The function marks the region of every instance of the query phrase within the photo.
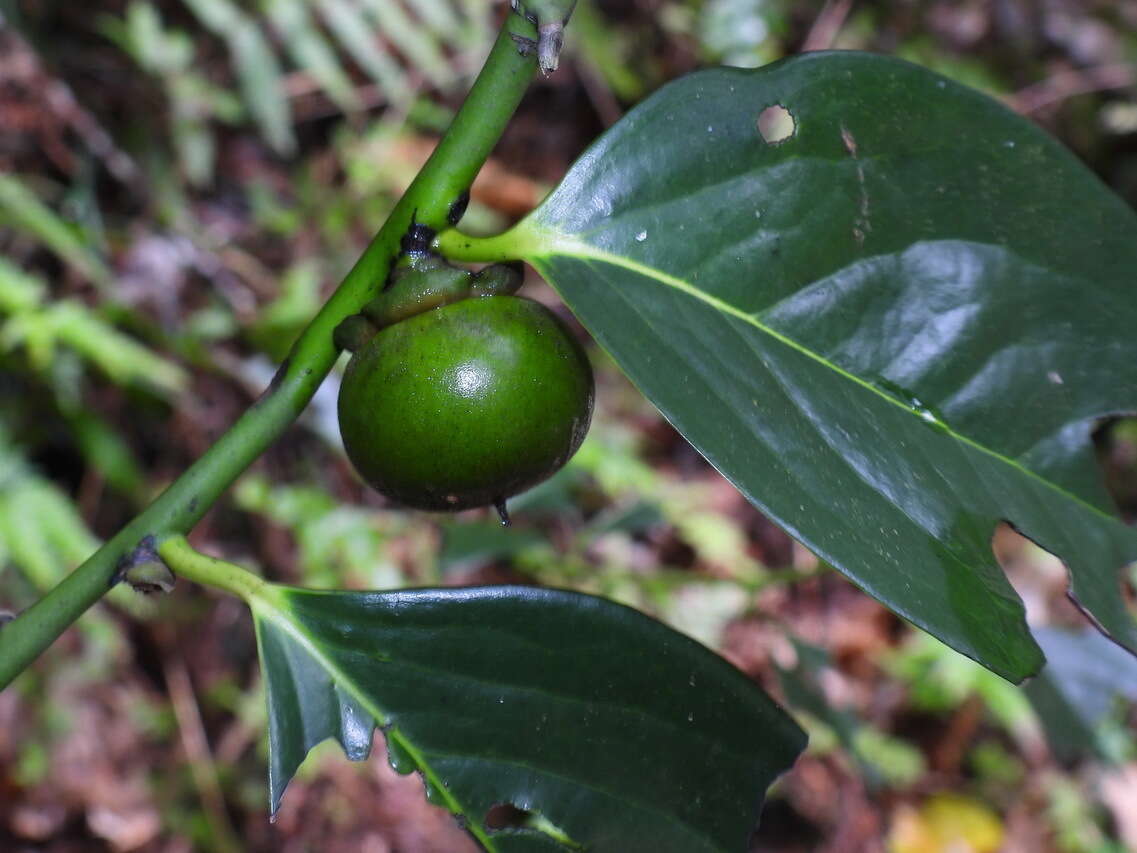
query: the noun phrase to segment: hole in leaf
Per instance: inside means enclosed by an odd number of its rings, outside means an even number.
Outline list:
[[[523,829],[540,832],[550,837],[562,845],[571,849],[584,849],[582,845],[575,841],[562,829],[550,821],[539,812],[524,810],[509,802],[503,802],[494,805],[487,811],[484,823],[487,830],[496,831],[511,829]]]
[[[787,141],[795,135],[797,129],[796,120],[787,108],[779,104],[775,104],[767,107],[760,112],[757,121],[757,128],[760,135],[767,144],[778,145]]]
[[[494,830],[521,828],[529,826],[533,813],[523,810],[508,802],[502,802],[494,805],[487,811],[484,822],[487,829]]]

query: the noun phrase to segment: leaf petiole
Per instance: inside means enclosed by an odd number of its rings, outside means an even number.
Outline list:
[[[183,535],[172,535],[160,543],[157,549],[159,555],[176,575],[200,584],[219,588],[250,603],[268,585],[264,579],[235,564],[203,554],[192,547]]]
[[[490,237],[475,237],[452,228],[443,231],[436,237],[432,247],[449,260],[474,263],[492,263],[509,261],[541,254],[548,249],[545,243],[524,221],[507,231]]]

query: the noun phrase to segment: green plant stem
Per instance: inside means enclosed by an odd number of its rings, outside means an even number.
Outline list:
[[[216,443],[145,510],[45,596],[0,630],[0,689],[4,688],[76,619],[119,581],[119,565],[149,537],[161,542],[171,534],[188,532],[227,488],[300,414],[332,367],[339,353],[333,342],[333,329],[378,293],[399,250],[400,239],[414,220],[437,230],[445,226],[450,206],[468,188],[519,104],[537,65],[531,53],[523,56],[514,37],[531,41],[537,37],[534,26],[516,14],[509,14],[483,68],[443,139],[355,266],[293,346],[267,390]]]

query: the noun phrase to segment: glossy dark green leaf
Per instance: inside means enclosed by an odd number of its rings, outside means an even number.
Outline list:
[[[597,853],[744,851],[767,785],[790,765],[804,745],[804,734],[754,683],[704,647],[636,611],[589,595],[522,586],[369,593],[323,592],[266,585],[252,599],[269,704],[271,801],[274,811],[289,780],[312,745],[334,736],[352,759],[366,757],[375,725],[382,727],[393,765],[402,772],[420,772],[431,800],[450,809],[488,851],[588,849]],[[508,802],[553,824],[572,844],[537,829],[487,831],[483,820],[491,806]]]
[[[1044,658],[1027,629],[1021,602],[993,558],[989,540],[1004,519],[1068,564],[1077,601],[1114,639],[1137,650],[1137,629],[1119,594],[1118,568],[1137,557],[1137,535],[1116,520],[1095,468],[1089,438],[1094,418],[1137,407],[1137,216],[1055,141],[993,100],[923,69],[891,58],[853,53],[806,54],[759,70],[715,69],[676,81],[645,101],[592,146],[542,205],[510,233],[485,241],[445,234],[442,245],[458,257],[524,256],[554,285],[588,328],[675,426],[758,507],[873,596],[962,652],[1014,681],[1038,670]],[[794,135],[773,145],[759,133],[758,115],[775,104],[790,110]]]

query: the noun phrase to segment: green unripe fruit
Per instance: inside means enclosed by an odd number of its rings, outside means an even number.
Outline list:
[[[360,474],[372,487],[403,505],[428,510],[457,510],[496,503],[535,485],[559,469],[578,448],[588,429],[593,404],[593,379],[587,357],[569,331],[547,308],[530,300],[514,296],[496,295],[467,298],[419,313],[380,329],[352,356],[338,395],[340,428],[347,454]]]

